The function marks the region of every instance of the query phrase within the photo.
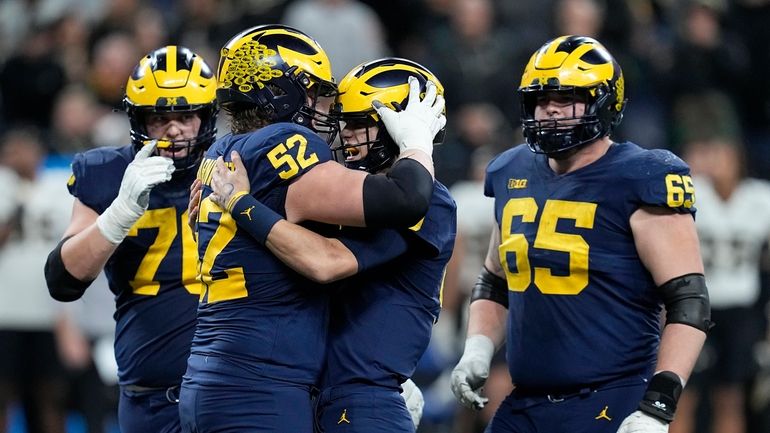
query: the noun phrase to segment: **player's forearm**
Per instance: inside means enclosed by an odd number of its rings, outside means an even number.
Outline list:
[[[301,226],[289,222],[249,194],[236,195],[232,208],[228,207],[229,211],[239,228],[247,232],[258,242],[264,245],[281,261],[300,274],[316,282],[327,283],[352,275],[358,270],[357,258],[340,241],[324,237]]]
[[[656,371],[671,371],[677,374],[683,381],[687,381],[691,373],[706,338],[706,334],[702,331],[691,326],[676,323],[666,325],[662,334],[659,350]]]
[[[274,225],[267,237],[265,244],[276,257],[294,270],[307,278],[320,283],[328,283],[356,274],[358,267],[358,263],[355,257],[338,239],[327,238],[302,227],[282,220]]]
[[[102,270],[107,261],[116,249],[118,245],[114,245],[105,238],[95,223],[73,236],[62,245],[61,252],[61,257],[67,271],[74,277],[83,281],[94,280]]]
[[[479,334],[484,335],[491,339],[497,349],[501,346],[505,338],[506,327],[505,329],[508,312],[506,308],[495,302],[481,299],[475,301],[470,304],[470,309],[467,334],[468,337]]]
[[[431,155],[419,150],[407,150],[398,155],[398,159],[408,158],[414,160],[422,165],[431,175],[435,179],[434,163]]]

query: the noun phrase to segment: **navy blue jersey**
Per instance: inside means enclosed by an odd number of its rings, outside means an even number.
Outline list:
[[[631,214],[642,206],[659,206],[694,214],[694,192],[687,165],[673,154],[664,150],[645,150],[632,143],[612,144],[605,156],[590,165],[560,176],[550,169],[545,156],[532,153],[526,146],[518,146],[503,153],[489,163],[485,183],[485,194],[495,198],[495,214],[501,232],[500,258],[509,288],[509,308],[507,358],[513,383],[523,387],[540,388],[576,386],[610,380],[629,374],[649,374],[655,363],[660,331],[659,323],[660,301],[654,282],[638,257],[629,221]]]
[[[440,312],[441,291],[445,269],[453,250],[456,231],[456,206],[447,189],[436,181],[429,210],[423,220],[409,230],[377,230],[378,237],[395,239],[402,236],[408,244],[407,252],[390,261],[362,272],[346,280],[332,297],[329,342],[324,387],[364,383],[396,388],[411,375],[429,343],[432,327]],[[376,256],[389,254],[378,242],[352,243],[340,237],[359,259],[359,263],[380,263]]]
[[[156,186],[151,192],[148,210],[135,224],[107,262],[104,269],[111,291],[115,294],[116,306],[115,318],[116,322],[115,349],[120,385],[136,384],[148,387],[164,387],[179,384],[184,373],[195,323],[195,315],[200,286],[197,280],[197,252],[192,232],[187,223],[187,209],[189,187],[196,173],[192,172],[184,176],[176,176],[170,181]],[[101,214],[117,196],[125,169],[135,156],[132,145],[118,148],[98,148],[76,155],[72,164],[73,175],[68,186],[71,194],[88,207]]]
[[[322,365],[326,338],[328,295],[315,284],[294,272],[277,259],[268,249],[257,242],[246,232],[238,228],[231,216],[209,199],[211,170],[217,157],[222,156],[229,162],[231,151],[238,151],[249,175],[252,196],[284,216],[287,189],[292,180],[332,157],[328,145],[309,129],[292,123],[278,123],[247,134],[225,136],[217,141],[205,155],[199,174],[204,184],[198,226],[200,255],[202,259],[201,275],[204,285],[192,349],[193,354],[218,356],[232,360],[244,370],[244,380],[253,374],[306,384],[316,383]],[[200,384],[204,377],[191,377],[191,385]]]

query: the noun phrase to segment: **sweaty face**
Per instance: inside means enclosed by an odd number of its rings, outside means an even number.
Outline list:
[[[150,138],[162,140],[167,140],[173,143],[158,142],[159,155],[172,158],[181,158],[187,156],[188,151],[187,140],[192,140],[196,138],[201,124],[201,119],[198,113],[192,112],[182,112],[178,113],[151,113],[147,115],[145,119],[147,134]],[[174,144],[173,141],[185,141],[181,144]]]
[[[573,93],[557,92],[546,92],[537,97],[534,114],[535,120],[542,121],[574,118],[578,118],[584,115],[586,107],[586,103],[585,98]],[[565,121],[566,124],[575,124],[580,123],[578,119]]]

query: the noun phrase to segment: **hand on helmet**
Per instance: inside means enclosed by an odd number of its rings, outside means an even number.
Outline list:
[[[168,158],[159,156],[150,156],[157,146],[157,140],[153,140],[138,151],[134,159],[127,167],[122,179],[118,195],[112,203],[97,219],[97,226],[104,237],[113,244],[119,244],[125,237],[129,230],[145,211],[149,204],[149,196],[153,187],[159,184],[170,180],[175,168],[172,160]]]
[[[432,155],[434,137],[446,124],[446,117],[443,113],[445,102],[443,96],[437,94],[437,89],[433,82],[427,80],[424,100],[419,99],[420,90],[418,80],[410,75],[409,80],[410,91],[407,104],[405,109],[397,112],[387,107],[379,101],[373,101],[373,106],[382,120],[389,134],[402,153],[409,150],[419,150]]]

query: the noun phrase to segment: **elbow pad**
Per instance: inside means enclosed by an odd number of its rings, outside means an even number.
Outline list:
[[[433,179],[428,170],[419,163],[411,159],[406,158],[397,161],[386,175],[370,175],[365,178],[363,188],[363,204],[366,227],[409,227],[418,223],[426,214],[432,197],[433,189]]]
[[[486,299],[497,303],[508,309],[509,305],[508,296],[508,288],[506,279],[500,277],[492,273],[484,266],[472,290],[470,303],[480,299]]]
[[[713,325],[710,314],[710,302],[703,274],[687,274],[671,280],[662,285],[658,289],[666,308],[666,323],[679,323],[691,326],[704,332],[708,331]]]
[[[63,245],[71,236],[63,239],[49,255],[46,262],[44,269],[45,276],[50,296],[57,301],[66,302],[74,301],[80,298],[93,281],[81,281],[68,272],[64,265],[61,255],[61,249]]]

